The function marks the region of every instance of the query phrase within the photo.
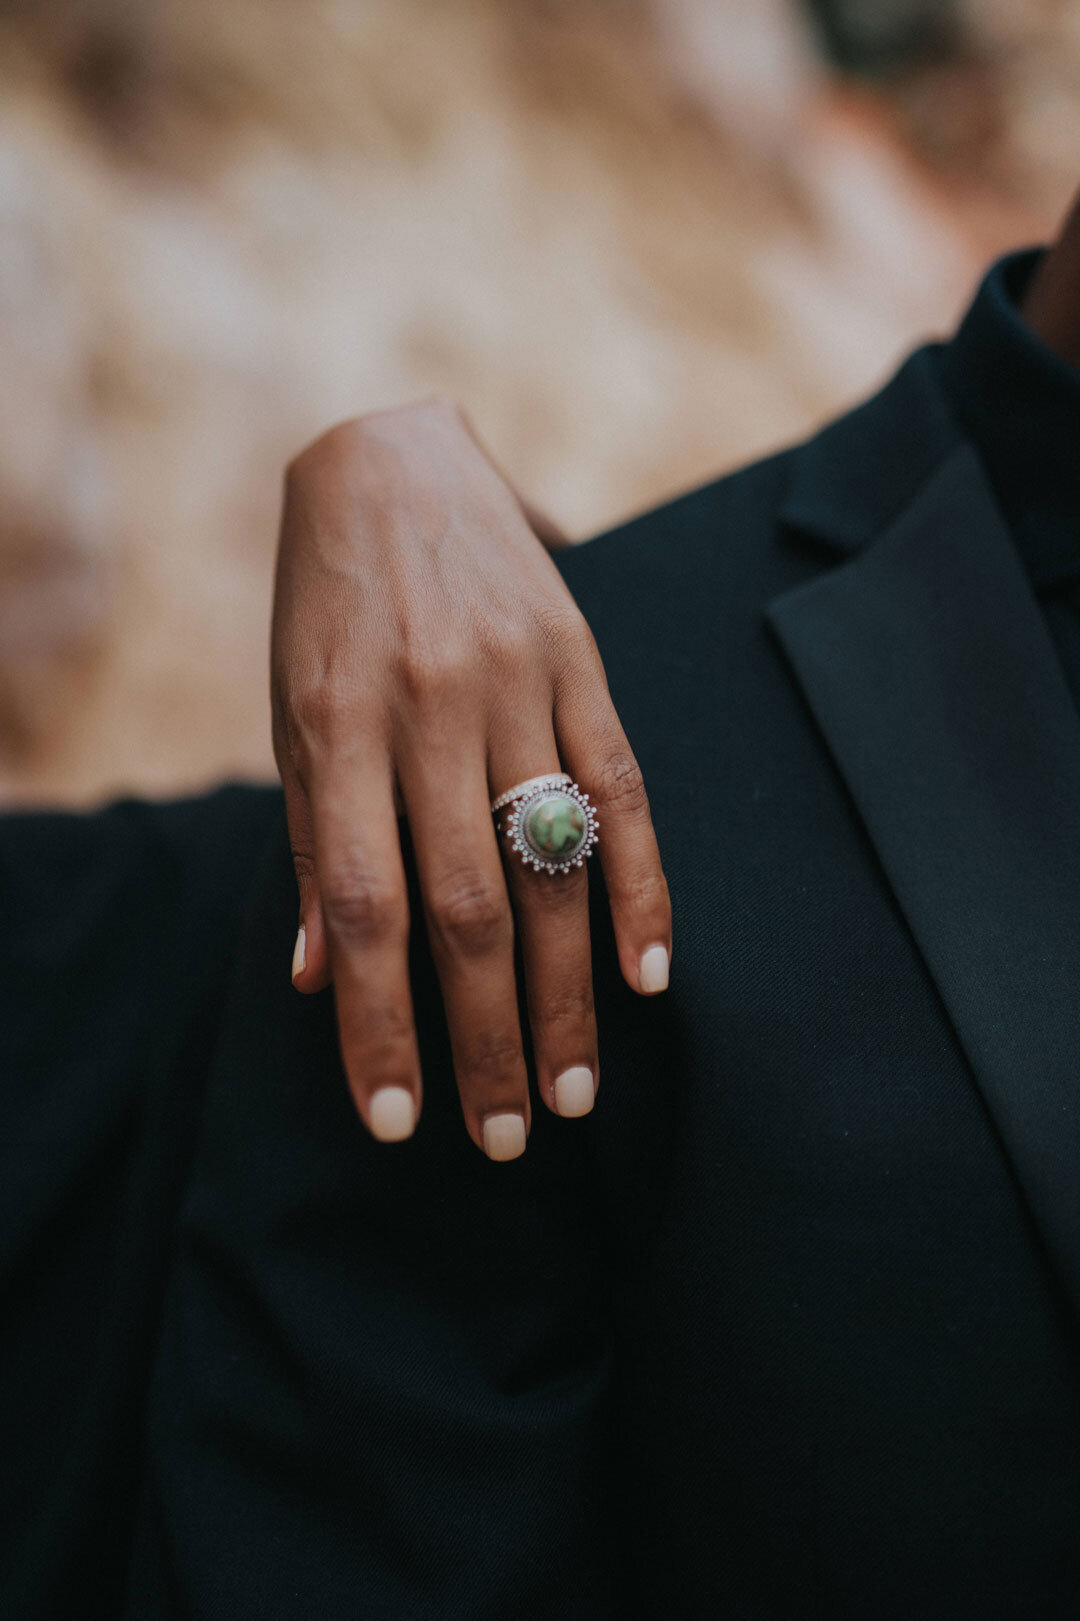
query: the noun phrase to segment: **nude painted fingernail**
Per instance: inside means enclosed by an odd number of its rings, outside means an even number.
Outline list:
[[[524,1153],[526,1145],[525,1119],[519,1114],[504,1113],[488,1117],[483,1124],[483,1146],[488,1157],[495,1161],[512,1160]]]
[[[660,944],[647,949],[641,959],[639,967],[639,982],[642,993],[649,995],[658,993],[667,989],[669,981],[669,957],[667,949]]]
[[[556,1078],[554,1085],[556,1107],[559,1115],[568,1118],[580,1117],[591,1111],[594,1104],[595,1092],[592,1071],[584,1066],[576,1066],[565,1071]]]
[[[371,1133],[378,1140],[384,1142],[395,1142],[405,1140],[413,1134],[416,1122],[416,1108],[412,1094],[405,1088],[397,1086],[385,1086],[374,1093],[368,1107],[368,1122]]]
[[[303,972],[306,966],[306,929],[302,924],[298,930],[292,959],[291,976],[294,983],[299,974]]]

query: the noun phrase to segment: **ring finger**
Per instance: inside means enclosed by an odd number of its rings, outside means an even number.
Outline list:
[[[591,1111],[598,1084],[597,1034],[593,1001],[586,870],[583,865],[555,875],[529,867],[505,836],[501,836],[524,965],[528,1009],[539,1093],[552,1111],[571,1118]],[[514,736],[494,740],[488,772],[494,798],[534,776],[560,772],[550,713],[531,726],[517,727]],[[508,808],[498,813],[500,828],[504,827]]]
[[[490,818],[482,740],[473,748],[461,743],[461,729],[444,723],[422,735],[419,749],[401,764],[401,786],[415,851],[432,950],[441,983],[456,1076],[467,1128],[474,1141],[493,1160],[513,1159],[524,1151],[530,1122],[528,1086],[518,1011],[513,949],[513,919]]]

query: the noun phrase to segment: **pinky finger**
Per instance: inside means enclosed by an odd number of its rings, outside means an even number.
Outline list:
[[[647,997],[667,990],[672,947],[672,921],[670,900],[641,772],[605,689],[602,702],[583,703],[577,693],[557,702],[555,718],[561,756],[567,769],[590,791],[601,828],[598,852],[602,864],[623,977],[632,989]]]
[[[292,983],[299,992],[309,994],[324,990],[331,979],[325,929],[314,854],[314,841],[310,805],[299,780],[290,772],[282,772],[290,843],[299,894],[299,917],[291,964]]]

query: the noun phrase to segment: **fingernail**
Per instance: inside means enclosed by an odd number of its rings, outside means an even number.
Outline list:
[[[666,990],[669,982],[669,956],[666,948],[660,944],[647,949],[641,959],[639,967],[639,982],[642,993],[650,995]]]
[[[593,1109],[595,1093],[592,1071],[587,1067],[577,1066],[569,1069],[558,1076],[554,1084],[555,1100],[558,1115],[569,1118],[583,1116]]]
[[[526,1134],[524,1118],[520,1114],[504,1113],[488,1117],[483,1124],[483,1149],[490,1159],[497,1161],[511,1160],[524,1153],[526,1145]]]
[[[297,933],[292,961],[291,976],[294,983],[299,974],[303,972],[306,966],[306,928],[301,924]]]
[[[400,1086],[385,1086],[374,1093],[368,1107],[368,1122],[371,1133],[378,1140],[384,1142],[397,1142],[412,1136],[416,1122],[416,1108],[411,1092]]]

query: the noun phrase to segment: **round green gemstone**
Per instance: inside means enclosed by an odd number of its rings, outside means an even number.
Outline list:
[[[585,812],[577,802],[563,794],[553,793],[543,797],[525,816],[523,829],[526,840],[538,854],[563,860],[574,857],[584,843],[587,832],[587,822]]]

